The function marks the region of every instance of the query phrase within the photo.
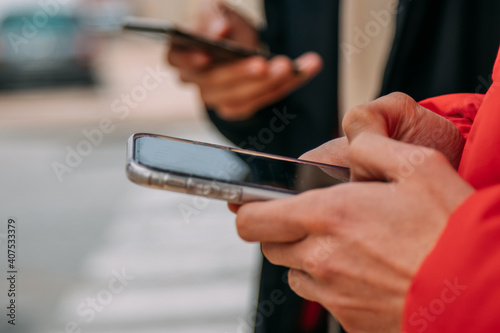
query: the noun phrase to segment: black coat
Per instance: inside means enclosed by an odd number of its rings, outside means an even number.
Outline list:
[[[396,91],[404,92],[419,100],[438,95],[461,92],[485,93],[490,83],[491,71],[500,42],[500,0],[401,0],[398,14],[396,35],[385,73],[381,95]],[[236,144],[249,148],[295,157],[331,139],[337,133],[338,123],[337,119],[338,61],[339,47],[338,32],[339,0],[266,0],[265,5],[268,27],[263,36],[273,53],[284,54],[294,58],[308,51],[315,51],[323,57],[325,64],[323,72],[307,85],[280,102],[259,112],[252,120],[231,123],[220,120],[209,110],[209,116],[222,133]],[[287,269],[275,266],[264,260],[260,285],[259,304],[268,305],[273,291],[282,292],[284,296],[279,300],[287,299],[284,303],[274,304],[271,311],[264,307],[258,311],[256,333],[284,333],[297,332],[297,320],[302,302],[288,287],[285,280]],[[284,130],[274,133],[273,137],[263,136],[261,130],[269,128],[275,117],[286,125]],[[325,325],[321,325],[315,332],[326,332]]]

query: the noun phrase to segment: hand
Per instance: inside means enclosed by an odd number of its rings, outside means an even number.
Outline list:
[[[351,169],[355,179],[362,179],[369,175],[375,175],[390,182],[356,182],[308,192],[288,199],[248,204],[239,208],[237,219],[238,232],[243,239],[253,242],[261,242],[264,255],[274,264],[290,267],[289,282],[293,290],[302,297],[319,302],[335,316],[349,332],[399,332],[405,297],[413,277],[426,256],[435,245],[450,215],[474,190],[457,174],[444,155],[435,150],[404,143],[368,131],[356,134],[349,147]],[[329,144],[313,152],[318,156],[329,151]],[[409,163],[413,168],[412,172],[401,172],[401,166]],[[412,163],[417,155],[421,158],[418,163]]]
[[[323,163],[349,167],[349,140],[354,140],[360,133],[373,133],[404,142],[435,149],[443,153],[454,167],[458,168],[465,142],[459,130],[448,120],[421,106],[408,95],[400,93],[393,93],[366,104],[355,107],[346,114],[343,121],[343,127],[346,137],[335,139],[302,155],[300,159],[315,161]],[[413,166],[403,163],[400,171],[411,172]],[[383,180],[375,175],[367,176],[364,178]],[[358,172],[358,177],[362,176]]]
[[[421,106],[409,96],[402,93],[393,93],[366,104],[351,109],[346,115],[343,122],[343,128],[350,142],[361,133],[376,133],[400,141],[436,149],[445,155],[453,166],[457,169],[460,161],[465,142],[460,132],[454,124],[446,119]]]
[[[219,116],[228,121],[244,120],[253,116],[258,110],[283,98],[304,84],[317,74],[322,69],[322,60],[317,54],[313,53],[306,54],[294,61],[284,56],[278,56],[270,60],[259,57],[253,57],[229,63],[219,64],[214,64],[209,55],[201,51],[181,49],[174,46],[168,52],[168,62],[179,69],[181,81],[197,84],[201,97],[205,104],[214,109]],[[204,34],[210,38],[217,39],[226,38],[248,48],[258,48],[260,44],[257,31],[246,19],[223,3],[218,1],[207,1],[208,5],[202,13],[193,31]],[[300,74],[295,73],[294,66],[299,69]]]
[[[201,3],[198,17],[189,30],[206,38],[217,40],[222,39],[227,39],[249,49],[257,49],[260,45],[259,37],[256,28],[245,18],[226,5],[224,2],[216,0],[208,0]],[[172,64],[180,69],[182,74],[183,70],[198,71],[208,68],[211,64],[211,60],[208,54],[201,50],[182,48],[173,44],[168,53],[168,59]]]

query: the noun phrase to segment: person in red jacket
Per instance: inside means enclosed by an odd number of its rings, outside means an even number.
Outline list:
[[[472,94],[458,94],[432,98],[418,104],[407,95],[395,93],[351,110],[342,123],[347,137],[334,140],[304,155],[303,159],[350,166],[353,182],[332,187],[307,192],[288,199],[229,207],[237,213],[238,231],[243,240],[261,242],[264,255],[275,264],[290,267],[289,279],[292,289],[302,297],[319,302],[335,316],[349,332],[500,332],[500,317],[496,314],[500,290],[497,286],[500,276],[500,52],[493,71],[493,84],[486,95]]]

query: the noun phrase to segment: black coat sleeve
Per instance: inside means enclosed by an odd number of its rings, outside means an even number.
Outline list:
[[[466,92],[473,93],[484,93],[491,83],[491,71],[500,43],[500,0],[401,0],[400,5],[395,39],[386,70],[381,95],[396,91],[405,92],[417,100],[445,94]]]

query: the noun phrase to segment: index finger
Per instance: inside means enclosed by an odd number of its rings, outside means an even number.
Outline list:
[[[236,220],[237,230],[240,237],[247,242],[293,242],[304,238],[306,235],[305,231],[298,227],[296,223],[291,223],[291,221],[284,218],[282,214],[275,214],[279,211],[286,211],[293,207],[286,199],[284,200],[246,204],[239,209]]]
[[[205,52],[201,50],[191,49],[182,48],[172,44],[169,49],[167,55],[167,59],[170,64],[175,67],[182,70],[198,71],[203,69],[207,67],[211,63],[211,59],[209,55]]]
[[[318,192],[323,190],[313,190],[290,198],[245,204],[238,209],[236,223],[239,236],[243,239],[249,242],[295,242],[305,238],[311,231],[315,229],[312,221],[318,221],[315,218],[315,210],[311,208],[317,204]]]
[[[259,56],[256,56],[230,62],[218,64],[203,71],[203,73],[193,72],[188,72],[184,73],[183,78],[186,81],[194,83],[203,86],[216,87],[233,84],[247,79],[258,78],[264,75],[268,69],[268,65],[267,60]]]

